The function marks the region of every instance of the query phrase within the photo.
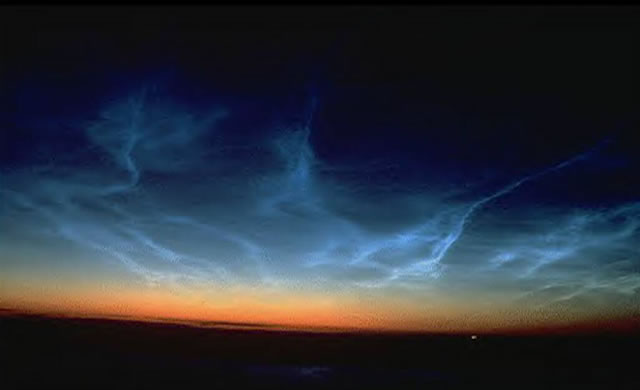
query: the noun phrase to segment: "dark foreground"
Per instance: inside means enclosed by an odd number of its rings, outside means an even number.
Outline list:
[[[640,337],[631,335],[506,337],[486,336],[474,340],[461,336],[319,334],[254,330],[227,330],[198,328],[179,325],[107,320],[67,319],[32,316],[2,315],[0,322],[0,388],[168,388],[228,389],[243,388],[360,388],[419,389],[507,387],[515,389],[530,388],[567,388],[640,389],[640,369],[638,365]]]

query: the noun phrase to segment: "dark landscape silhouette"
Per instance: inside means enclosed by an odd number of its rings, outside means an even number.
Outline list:
[[[531,335],[478,335],[475,339],[468,335],[385,333],[321,333],[260,328],[251,330],[220,329],[179,324],[126,320],[55,317],[4,311],[0,319],[0,334],[4,388],[172,388],[204,386],[208,388],[233,387],[278,388],[467,388],[498,385],[516,388],[539,388],[547,386],[579,386],[583,388],[637,388],[639,384],[633,357],[640,347],[640,336],[633,332],[585,332],[581,334]]]

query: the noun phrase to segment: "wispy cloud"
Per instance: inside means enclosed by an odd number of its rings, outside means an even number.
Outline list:
[[[608,144],[604,143],[558,163],[512,179],[497,189],[488,185],[472,191],[461,185],[456,197],[424,187],[397,192],[378,192],[375,185],[367,186],[344,180],[341,171],[377,169],[376,161],[358,167],[336,166],[317,157],[312,142],[314,109],[300,123],[278,128],[243,145],[229,144],[220,129],[225,120],[233,117],[227,110],[213,105],[209,111],[198,112],[165,99],[152,90],[144,90],[107,106],[97,119],[83,128],[94,163],[79,159],[70,163],[59,163],[43,168],[16,169],[3,176],[3,212],[20,218],[21,226],[44,236],[51,234],[71,244],[95,251],[119,262],[129,272],[152,284],[191,281],[220,284],[239,282],[276,286],[303,281],[318,281],[366,289],[400,286],[418,290],[430,284],[446,290],[457,288],[482,293],[491,283],[506,284],[513,296],[542,304],[571,300],[600,288],[631,295],[640,285],[637,276],[640,256],[636,247],[640,222],[640,203],[619,204],[599,209],[568,208],[560,212],[538,207],[539,219],[526,220],[526,229],[516,231],[489,225],[478,231],[471,222],[495,215],[491,205],[551,177],[553,173],[569,174],[573,166],[587,163]],[[509,223],[518,218],[516,213],[507,216]]]

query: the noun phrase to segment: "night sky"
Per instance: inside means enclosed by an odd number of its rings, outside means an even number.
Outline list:
[[[2,37],[0,131],[0,307],[36,311],[309,326],[459,331],[559,324],[640,315],[640,143],[634,136],[638,131],[638,9],[628,8],[235,8],[4,8],[1,13]]]

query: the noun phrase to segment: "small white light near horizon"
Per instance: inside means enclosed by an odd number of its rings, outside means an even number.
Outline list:
[[[477,339],[477,335],[472,335],[471,338],[472,340],[476,340]]]

